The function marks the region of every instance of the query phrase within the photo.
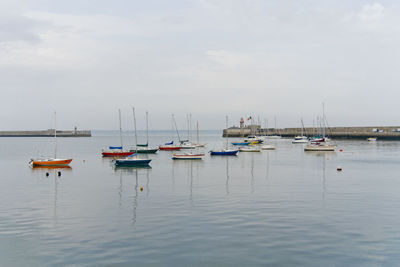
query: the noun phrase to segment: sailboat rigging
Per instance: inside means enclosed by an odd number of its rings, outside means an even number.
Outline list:
[[[204,157],[204,153],[193,153],[193,149],[195,147],[193,147],[191,148],[190,149],[190,153],[173,153],[172,155],[172,159],[176,160],[180,159],[193,160],[201,159]],[[191,126],[192,122],[191,115],[190,113],[189,120],[189,138],[188,142],[190,143],[192,137],[191,134]]]
[[[142,159],[137,157],[137,153],[135,153],[123,159],[118,159],[115,161],[115,165],[118,166],[148,166],[149,162],[150,164],[151,159]],[[133,116],[134,120],[134,124],[135,142],[135,148],[137,152],[138,143],[137,145],[137,135],[136,122],[135,109],[132,107]]]
[[[140,154],[154,154],[160,149],[156,148],[152,148],[148,147],[149,143],[149,139],[148,122],[148,111],[146,111],[146,144],[137,144],[137,145],[135,149],[136,150],[130,150]],[[137,143],[137,141],[135,142]]]
[[[212,150],[210,151],[210,155],[215,156],[217,155],[222,156],[235,156],[238,154],[239,150],[229,149],[229,139],[230,138],[226,137],[226,144],[225,148],[224,148],[220,150]],[[228,127],[228,116],[226,116],[226,130]]]
[[[108,150],[102,150],[102,156],[107,157],[115,157],[128,156],[133,154],[135,152],[123,150],[122,128],[121,121],[121,110],[119,109],[119,123],[120,141],[120,146],[109,146]]]
[[[57,135],[56,116],[56,112],[54,112],[54,158],[50,157],[34,159],[31,159],[30,163],[28,163],[34,167],[39,166],[45,166],[49,167],[54,166],[67,166],[71,163],[72,159],[63,159],[57,158]]]

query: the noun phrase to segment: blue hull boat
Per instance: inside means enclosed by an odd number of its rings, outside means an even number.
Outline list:
[[[232,145],[242,146],[247,145],[251,144],[249,143],[251,142],[232,142]]]
[[[235,156],[237,155],[239,151],[237,150],[230,150],[226,151],[210,151],[210,155],[215,156],[215,155],[224,156]]]
[[[115,161],[115,165],[118,166],[148,166],[151,161],[151,159],[137,159],[133,158],[131,159],[118,159]]]

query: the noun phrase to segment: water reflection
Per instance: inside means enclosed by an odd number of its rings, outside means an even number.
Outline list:
[[[72,169],[72,167],[68,166],[30,166],[32,172],[40,172],[45,173],[49,171],[71,171]]]
[[[226,157],[226,195],[229,195],[229,182],[230,178],[229,173],[229,157]]]
[[[269,177],[270,167],[270,160],[269,151],[266,151],[266,174],[265,178],[267,181]]]
[[[333,156],[331,155],[336,155],[336,151],[304,151],[305,154],[311,156],[325,157],[325,156],[329,155]]]
[[[322,199],[323,205],[325,205],[325,201],[326,187],[326,165],[327,155],[324,155],[322,158]]]
[[[137,214],[138,196],[138,169],[136,169],[135,176],[134,194],[132,205],[132,225],[135,226],[137,218]]]
[[[251,177],[250,181],[251,191],[252,195],[255,191],[254,184],[255,181],[254,176],[254,153],[251,153]]]
[[[54,186],[53,191],[54,195],[53,200],[53,220],[56,225],[58,220],[57,217],[58,194],[58,181],[62,176],[62,172],[65,171],[69,172],[73,169],[69,166],[32,166],[31,168],[32,172],[36,173],[43,174],[47,177],[54,177]]]
[[[149,195],[150,189],[150,176],[151,166],[136,166],[138,167],[132,166],[134,167],[115,167],[114,170],[115,172],[119,172],[119,178],[120,178],[118,190],[119,198],[119,205],[121,209],[123,201],[124,194],[123,177],[126,175],[132,176],[133,173],[135,180],[133,189],[132,206],[131,204],[132,210],[132,215],[131,222],[134,227],[137,221],[137,210],[138,206],[139,188],[139,174],[146,171],[146,197],[150,196]]]
[[[188,174],[189,182],[189,189],[190,195],[189,193],[190,198],[190,202],[193,207],[193,162],[191,159],[189,162]]]

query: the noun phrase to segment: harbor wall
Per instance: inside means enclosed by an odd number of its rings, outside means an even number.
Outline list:
[[[47,129],[49,130],[29,131],[0,131],[0,137],[54,137],[55,134],[54,129]],[[67,131],[57,130],[57,137],[91,137],[91,131],[89,130],[79,130],[79,131],[75,129],[76,130]]]
[[[375,137],[380,140],[400,140],[400,126],[371,126],[369,127],[332,127],[325,129],[326,136],[337,139],[365,139],[371,137]],[[279,129],[271,128],[262,128],[258,127],[252,127],[254,128],[247,127],[241,128],[237,127],[233,127],[223,130],[223,137],[238,137],[251,135],[255,134],[264,136],[273,135],[279,135],[283,137],[291,138],[302,134],[302,128],[283,128]],[[320,131],[320,129],[310,128],[304,128],[303,134],[309,136],[309,137],[317,135]]]

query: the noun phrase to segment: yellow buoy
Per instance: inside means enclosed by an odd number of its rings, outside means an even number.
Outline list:
[[[141,186],[140,189],[140,191],[143,191],[143,186]]]

